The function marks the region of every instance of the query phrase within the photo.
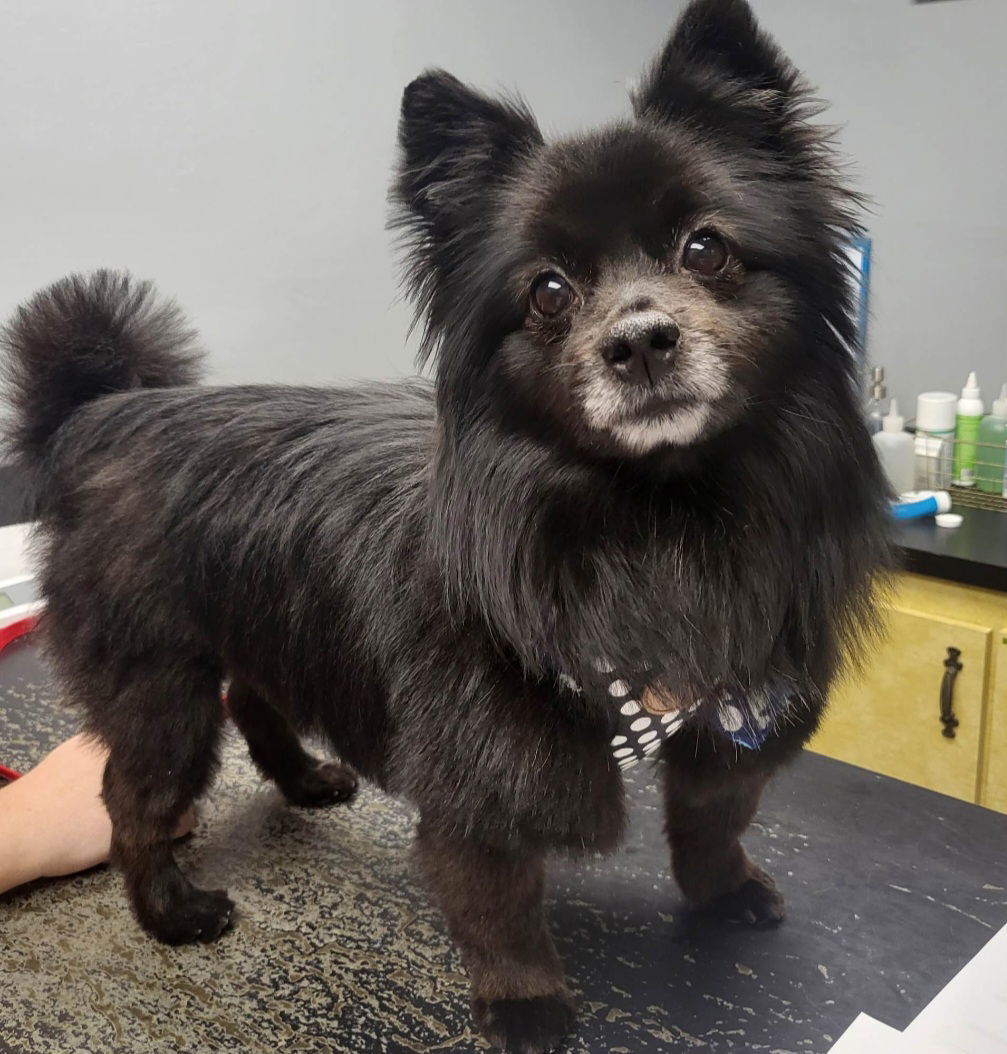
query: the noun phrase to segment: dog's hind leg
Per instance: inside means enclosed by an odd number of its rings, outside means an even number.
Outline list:
[[[322,761],[305,751],[294,728],[283,714],[239,679],[234,679],[228,689],[227,704],[229,713],[247,741],[251,758],[262,773],[276,783],[289,802],[302,806],[323,806],[347,800],[352,797],[357,787],[357,776],[351,767],[336,761]]]
[[[132,905],[141,926],[164,943],[178,944],[216,939],[230,924],[234,905],[222,890],[207,891],[195,887],[178,868],[172,852],[172,835],[182,814],[206,789],[215,770],[223,713],[219,698],[219,670],[209,662],[192,660],[161,666],[137,659],[120,676],[113,693],[98,706],[92,705],[90,727],[104,739],[111,751],[104,776],[103,797],[113,823],[112,858],[123,873]]]

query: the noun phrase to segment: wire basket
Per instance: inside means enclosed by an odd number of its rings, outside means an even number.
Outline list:
[[[917,430],[915,434],[915,487],[920,490],[945,490],[950,493],[953,505],[966,508],[975,508],[1007,513],[1007,472],[1005,468],[1005,455],[1007,446],[956,439],[950,436],[935,434]]]

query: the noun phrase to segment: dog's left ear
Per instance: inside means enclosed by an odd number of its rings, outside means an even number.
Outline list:
[[[752,117],[778,118],[803,89],[798,71],[759,25],[747,0],[693,0],[679,19],[657,61],[643,79],[633,98],[636,115],[671,119],[685,116],[714,124],[724,115],[718,103],[730,103],[735,118],[746,101]]]

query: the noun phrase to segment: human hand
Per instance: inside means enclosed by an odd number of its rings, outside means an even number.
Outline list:
[[[101,797],[102,780],[108,753],[102,744],[83,734],[78,734],[56,748],[26,774],[0,791],[0,842],[7,848],[0,866],[0,892],[36,878],[67,875],[106,862],[110,851],[112,824]],[[190,809],[183,817],[174,835],[180,836],[190,831],[196,818]]]

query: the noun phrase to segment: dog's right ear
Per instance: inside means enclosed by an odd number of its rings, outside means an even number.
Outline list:
[[[479,211],[481,199],[514,168],[518,159],[543,141],[534,119],[522,103],[487,98],[442,70],[431,70],[409,83],[402,98],[402,117],[399,124],[399,142],[402,152],[397,190],[400,204],[447,234],[470,222],[473,210]]]
[[[518,159],[543,141],[531,113],[520,102],[491,99],[473,90],[443,70],[431,70],[407,85],[402,100],[399,139],[401,154],[395,191],[398,205],[428,228],[427,234],[448,237],[470,226],[496,185],[512,171]],[[408,226],[408,216],[401,221]]]
[[[393,210],[389,226],[402,232],[406,256],[404,278],[415,305],[417,320],[423,319],[423,335],[417,361],[423,365],[433,354],[448,318],[471,291],[471,274],[480,269],[472,264],[488,233],[497,189],[542,142],[541,133],[527,108],[518,101],[495,100],[474,91],[444,71],[436,70],[423,74],[405,88],[399,128],[400,160],[391,196]]]

